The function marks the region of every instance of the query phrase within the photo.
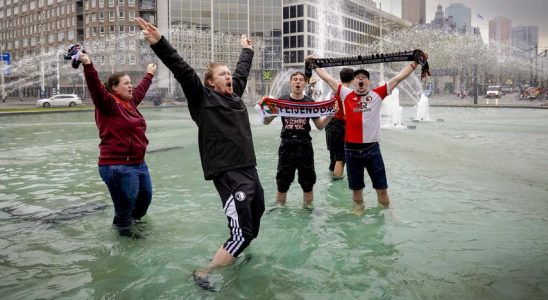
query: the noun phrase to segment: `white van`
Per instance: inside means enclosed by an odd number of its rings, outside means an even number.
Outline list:
[[[491,86],[488,86],[486,94],[486,98],[500,98],[502,95],[502,89],[500,85],[495,85]]]

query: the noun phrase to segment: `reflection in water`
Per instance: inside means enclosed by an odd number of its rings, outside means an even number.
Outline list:
[[[213,278],[222,286],[219,297],[229,299],[362,299],[367,298],[394,299],[448,298],[479,299],[516,298],[539,299],[548,297],[547,265],[548,235],[544,229],[548,224],[548,205],[546,201],[548,170],[547,110],[435,108],[431,111],[446,122],[418,123],[417,130],[384,130],[381,145],[387,168],[393,211],[378,209],[375,196],[367,182],[365,187],[366,214],[360,218],[350,214],[352,203],[347,180],[331,181],[328,170],[328,154],[323,131],[312,131],[318,177],[313,210],[302,209],[301,189],[290,189],[286,208],[272,210],[263,217],[260,235],[235,265],[218,271]],[[193,270],[209,261],[218,241],[226,235],[226,221],[213,185],[203,180],[197,148],[197,130],[185,108],[143,110],[148,123],[149,151],[147,158],[155,190],[150,212],[138,228],[144,239],[132,240],[119,237],[110,227],[113,212],[109,195],[97,172],[98,139],[92,113],[0,116],[0,294],[9,299],[59,298],[190,298],[217,297],[194,286],[191,276]],[[268,205],[273,205],[276,190],[275,177],[279,126],[261,126],[253,110],[249,108],[260,177]],[[403,119],[414,117],[415,108],[403,108]]]

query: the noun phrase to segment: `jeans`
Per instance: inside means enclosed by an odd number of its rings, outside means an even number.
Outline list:
[[[364,168],[368,173],[374,189],[386,189],[388,188],[385,168],[379,144],[377,143],[367,149],[359,150],[345,149],[348,182],[350,190],[359,190],[365,188],[364,175]]]
[[[128,230],[134,220],[138,220],[145,215],[151,202],[152,196],[152,186],[151,179],[147,165],[144,161],[142,164],[132,165],[100,165],[99,170],[100,176],[106,184],[108,188],[114,205],[115,213],[113,224],[118,230]]]

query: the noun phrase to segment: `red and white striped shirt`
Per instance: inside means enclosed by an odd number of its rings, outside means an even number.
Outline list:
[[[388,94],[388,86],[385,84],[370,91],[365,95],[359,96],[350,88],[339,85],[337,95],[342,99],[343,103],[346,122],[345,138],[345,142],[352,143],[367,143],[378,142],[380,138],[380,114],[382,101]]]

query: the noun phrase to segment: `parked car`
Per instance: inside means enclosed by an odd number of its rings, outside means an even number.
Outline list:
[[[502,92],[501,87],[500,85],[497,85],[493,86],[488,86],[485,98],[499,98],[502,96]]]
[[[150,101],[152,102],[154,106],[160,106],[162,103],[163,98],[159,90],[149,90],[146,94],[144,100],[145,101]]]
[[[505,94],[510,94],[514,92],[514,89],[510,86],[502,86],[501,91]]]
[[[82,104],[82,100],[77,95],[71,94],[58,94],[46,99],[43,99],[37,100],[37,107],[42,107],[47,108],[51,106],[72,107]]]
[[[545,92],[544,88],[540,87],[530,87],[526,89],[525,89],[520,96],[519,100],[544,100],[545,96]]]

